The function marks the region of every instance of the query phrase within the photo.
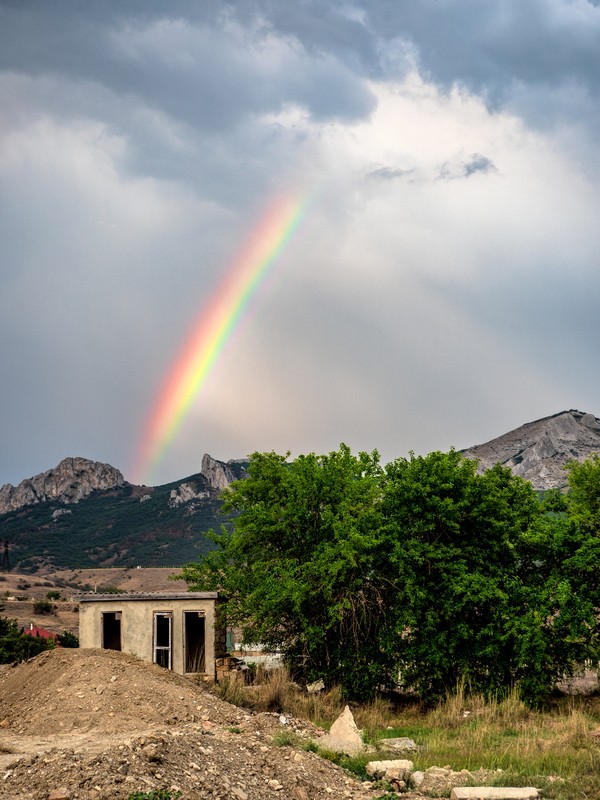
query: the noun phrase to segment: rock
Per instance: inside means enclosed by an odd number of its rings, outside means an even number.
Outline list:
[[[204,500],[209,498],[210,496],[209,492],[203,491],[198,492],[188,483],[184,482],[170,492],[169,507],[174,508],[182,504],[188,503],[194,500]]]
[[[228,487],[231,482],[235,479],[234,475],[228,465],[211,457],[209,454],[204,454],[201,467],[201,473],[207,480],[211,488],[215,490],[220,491]]]
[[[71,800],[72,795],[68,789],[62,787],[55,789],[51,790],[48,796],[48,800]]]
[[[424,772],[420,771],[414,771],[410,776],[408,781],[410,788],[415,789],[419,789],[419,788],[423,782],[424,778]]]
[[[414,768],[413,762],[405,759],[398,759],[394,760],[374,761],[366,763],[366,773],[376,778],[395,779],[401,781],[408,781]]]
[[[317,743],[321,747],[350,755],[354,755],[360,752],[364,749],[364,744],[360,732],[355,723],[351,710],[346,706],[344,710],[332,725],[329,733],[319,739]]]
[[[28,505],[57,500],[62,503],[75,503],[97,490],[106,490],[125,484],[122,473],[110,465],[76,457],[63,459],[56,467],[22,482],[15,487],[7,483],[0,488],[0,513],[5,513]]]
[[[495,774],[493,771],[483,770],[479,770],[472,772],[465,769],[458,771],[454,771],[449,765],[442,767],[433,766],[426,770],[419,788],[420,793],[432,796],[441,796],[446,795],[453,789],[457,787],[464,787],[470,784],[477,783],[482,784]]]
[[[310,684],[307,684],[306,689],[309,694],[314,693],[320,692],[320,691],[324,690],[325,686],[324,681],[320,679]]]
[[[484,444],[474,446],[462,451],[464,456],[479,460],[479,470],[483,471],[498,463],[509,467],[513,473],[531,482],[536,491],[566,487],[567,483],[564,467],[571,460],[583,460],[595,452],[600,452],[600,420],[591,414],[572,409],[524,425]]]
[[[395,753],[410,752],[415,752],[419,750],[419,748],[412,739],[405,737],[399,737],[397,738],[381,739],[378,743],[380,749],[385,752]]]
[[[535,787],[458,787],[453,789],[450,796],[451,800],[535,800],[541,796]]]

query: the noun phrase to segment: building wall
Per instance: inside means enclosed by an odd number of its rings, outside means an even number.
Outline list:
[[[172,670],[184,675],[184,611],[203,612],[205,621],[205,670],[207,674],[214,675],[215,658],[222,656],[220,642],[223,637],[221,631],[215,636],[217,620],[215,599],[183,599],[156,598],[145,600],[129,600],[120,595],[114,599],[98,601],[81,601],[79,607],[79,636],[81,648],[102,648],[102,614],[108,612],[121,612],[121,632],[122,650],[149,662],[153,662],[153,620],[155,612],[172,612]],[[215,648],[215,637],[217,641],[217,648]]]

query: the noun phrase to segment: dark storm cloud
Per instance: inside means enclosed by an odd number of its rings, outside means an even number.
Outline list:
[[[237,342],[181,438],[172,446],[163,481],[194,472],[205,448],[218,457],[238,457],[253,449],[327,450],[344,440],[366,449],[378,446],[388,459],[407,450],[470,444],[490,438],[489,418],[499,433],[507,419],[516,424],[559,410],[557,398],[573,391],[563,405],[600,413],[578,397],[598,397],[598,378],[588,365],[599,330],[592,299],[597,296],[597,145],[600,9],[585,0],[349,0],[101,0],[0,0],[0,243],[0,368],[3,378],[0,480],[17,481],[72,455],[96,458],[126,470],[152,400],[181,344],[273,196],[283,190],[307,205],[306,220],[282,261],[282,280]],[[571,350],[568,389],[552,368],[552,354]]]
[[[308,47],[317,46],[334,54],[352,68],[360,63],[360,71],[375,79],[401,78],[415,61],[422,74],[447,90],[457,83],[482,95],[493,108],[510,103],[515,91],[522,93],[525,86],[532,95],[530,112],[538,124],[552,124],[568,113],[568,99],[554,98],[540,107],[535,98],[536,92],[573,86],[597,99],[600,85],[600,8],[587,0],[499,0],[491,4],[478,0],[421,0],[417,2],[398,2],[394,0],[360,0],[347,6],[330,0],[293,4],[293,10],[285,4],[257,0],[256,5],[279,30],[296,37]],[[527,102],[519,104],[519,112],[527,116]],[[348,8],[354,11],[354,18],[348,16]]]
[[[252,22],[253,28],[232,30],[227,21],[236,17],[209,6],[199,13],[204,4],[185,3],[165,4],[92,4],[82,16],[81,5],[65,2],[51,5],[28,4],[3,7],[1,20],[3,28],[0,68],[33,74],[48,73],[101,85],[117,95],[142,99],[144,103],[192,126],[210,130],[230,128],[249,115],[280,110],[284,103],[299,103],[318,118],[352,119],[370,114],[374,100],[348,68],[325,52],[309,59],[301,48],[291,46],[276,55],[278,62],[259,59],[266,46],[260,44],[261,35],[266,34],[258,18]]]

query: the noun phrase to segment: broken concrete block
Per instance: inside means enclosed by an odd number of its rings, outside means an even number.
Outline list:
[[[451,800],[537,800],[540,796],[538,790],[533,787],[456,787],[452,791],[450,796]]]
[[[373,761],[367,763],[365,769],[368,774],[376,778],[396,779],[397,780],[408,781],[414,768],[413,762],[405,759],[398,759],[394,760]]]
[[[399,737],[397,738],[381,739],[378,743],[380,749],[386,752],[394,753],[411,752],[416,752],[419,748],[413,740],[407,737]]]
[[[409,787],[412,789],[419,789],[424,780],[424,772],[420,771],[415,771],[410,775],[409,780]]]

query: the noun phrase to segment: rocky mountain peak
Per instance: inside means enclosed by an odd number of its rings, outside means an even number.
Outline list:
[[[45,472],[20,482],[16,487],[11,484],[5,484],[0,489],[0,513],[5,513],[25,506],[48,501],[58,501],[62,503],[75,503],[96,490],[107,490],[125,483],[122,473],[110,465],[78,457],[70,457],[64,459],[55,467]]]
[[[572,460],[582,461],[593,453],[600,453],[600,420],[592,414],[571,409],[526,424],[486,443],[474,446],[462,451],[466,457],[477,459],[481,470],[485,470],[498,463],[509,467],[513,473],[530,481],[536,490],[561,489],[567,485],[567,475],[563,467]]]
[[[220,491],[228,487],[231,482],[235,480],[235,476],[227,463],[215,459],[208,454],[204,454],[201,466],[201,474],[205,477],[208,482],[210,487],[215,490]]]

